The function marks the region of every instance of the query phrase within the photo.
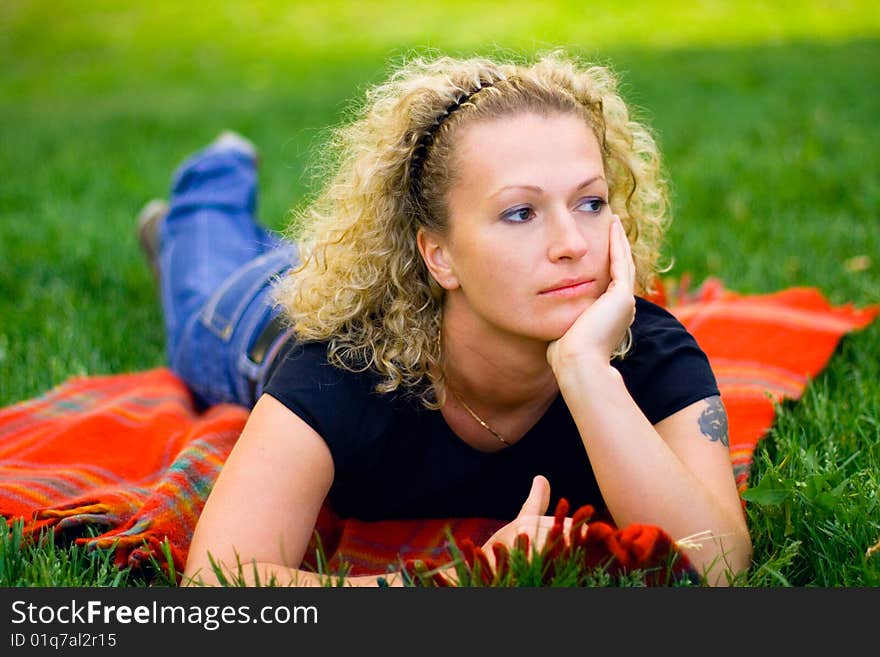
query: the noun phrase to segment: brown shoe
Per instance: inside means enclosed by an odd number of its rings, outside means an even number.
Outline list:
[[[162,199],[152,199],[142,208],[137,217],[137,233],[139,245],[157,281],[159,277],[159,265],[158,261],[159,251],[159,230],[161,224],[168,212],[168,203]]]

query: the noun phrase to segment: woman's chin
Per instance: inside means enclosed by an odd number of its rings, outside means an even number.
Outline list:
[[[549,342],[562,337],[585,311],[591,306],[594,301],[593,299],[584,299],[565,308],[560,308],[558,312],[554,313],[551,317],[547,317],[547,321],[544,327]]]
[[[581,315],[582,311],[568,317],[568,316],[556,318],[552,321],[544,322],[537,332],[543,341],[550,342],[557,340],[567,333],[570,328]]]

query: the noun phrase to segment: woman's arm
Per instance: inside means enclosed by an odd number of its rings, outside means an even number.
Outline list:
[[[708,534],[700,549],[685,549],[690,559],[706,572],[710,584],[726,584],[725,571],[740,572],[748,567],[751,557],[751,543],[735,482],[727,445],[726,414],[718,396],[696,402],[652,426],[630,395],[619,372],[610,365],[610,355],[635,317],[634,291],[635,272],[628,241],[616,218],[610,228],[610,258],[611,282],[607,290],[572,324],[567,333],[548,347],[547,357],[565,400],[581,434],[600,489],[616,524],[622,527],[632,523],[652,524],[663,528],[676,540]],[[707,420],[710,413],[718,424],[710,428]]]
[[[581,434],[598,483],[615,523],[621,527],[635,522],[660,526],[677,541],[692,536],[701,547],[683,549],[695,566],[705,574],[710,585],[727,584],[726,572],[738,573],[747,569],[751,559],[751,543],[735,482],[725,433],[704,431],[705,419],[710,412],[717,420],[724,412],[718,397],[711,397],[695,403],[652,426],[630,396],[617,370],[609,366],[606,371],[574,371],[563,378],[562,392]]]
[[[729,449],[728,425],[726,411],[719,396],[711,396],[687,407],[656,424],[655,428],[665,443],[687,470],[696,476],[704,488],[723,510],[730,533],[725,535],[723,526],[712,532],[714,537],[702,542],[705,550],[710,549],[718,553],[719,561],[713,572],[719,579],[727,569],[735,573],[746,571],[751,562],[752,546],[740,495],[737,489]],[[713,560],[708,554],[702,554],[699,560],[707,565]],[[695,550],[688,553],[697,562]]]
[[[247,585],[255,585],[254,562],[261,583],[268,583],[273,577],[279,586],[319,586],[322,582],[317,574],[298,569],[303,559],[321,507],[333,481],[334,467],[330,452],[324,440],[303,420],[271,396],[263,395],[254,407],[207,500],[196,527],[183,577],[184,585],[216,585],[220,583],[213,570],[210,557],[227,571],[229,578],[238,577],[239,563]],[[353,577],[345,581],[355,586],[375,586],[379,577]],[[387,576],[389,585],[400,585],[399,577]]]

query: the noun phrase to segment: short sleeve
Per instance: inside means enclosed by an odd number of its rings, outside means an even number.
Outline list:
[[[337,475],[350,473],[353,468],[367,468],[370,456],[370,445],[383,431],[389,420],[389,413],[379,394],[374,392],[375,377],[364,373],[350,372],[334,366],[327,359],[327,344],[319,342],[299,343],[291,339],[278,355],[263,390],[280,402],[314,429],[328,445]]]
[[[629,353],[622,359],[615,359],[612,363],[620,372],[632,397],[651,423],[655,424],[700,399],[720,394],[709,360],[694,338],[676,317],[661,307],[640,297],[636,297],[636,316],[632,326],[633,345]]]

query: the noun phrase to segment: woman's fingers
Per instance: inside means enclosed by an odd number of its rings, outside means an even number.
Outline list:
[[[611,225],[611,264],[610,269],[613,282],[624,287],[629,293],[634,289],[635,275],[635,269],[630,246],[621,221],[616,214]]]
[[[542,475],[536,475],[533,479],[532,486],[529,494],[521,509],[519,516],[521,517],[538,516],[545,513],[548,507],[550,498],[550,488],[549,481]]]
[[[533,552],[540,552],[546,543],[547,537],[555,522],[554,516],[537,516],[526,519],[524,517],[517,526],[517,534],[525,534],[529,536]],[[571,530],[572,524],[572,518],[566,517],[563,523],[563,536],[568,536]]]
[[[628,301],[633,303],[628,325],[632,325],[635,318],[635,306],[633,296],[635,292],[635,267],[630,246],[624,228],[619,218],[616,214],[612,223],[612,260],[610,268],[612,277],[612,285],[616,292],[626,296]]]

